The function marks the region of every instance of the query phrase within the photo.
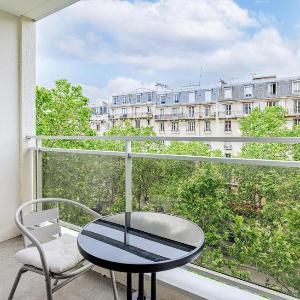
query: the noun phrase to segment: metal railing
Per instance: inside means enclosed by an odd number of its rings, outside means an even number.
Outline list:
[[[27,136],[28,139],[35,141],[35,145],[31,149],[35,150],[33,155],[36,155],[36,174],[37,198],[42,197],[42,153],[66,153],[118,157],[123,158],[125,162],[125,199],[126,211],[132,211],[133,194],[132,185],[133,181],[132,174],[132,159],[137,158],[184,161],[233,164],[238,165],[263,166],[300,168],[300,161],[286,160],[251,159],[239,158],[214,157],[206,156],[184,155],[156,153],[147,153],[134,152],[132,149],[132,142],[144,142],[148,141],[159,142],[170,141],[197,142],[208,142],[253,143],[300,144],[300,137],[178,137],[170,136],[166,137],[150,136],[66,136]],[[124,141],[124,151],[118,151],[91,150],[79,149],[55,148],[43,146],[43,140],[62,141],[66,141],[70,140],[75,141]],[[249,289],[250,283],[246,283],[233,278],[229,279],[225,275],[215,272],[215,278],[223,280],[224,278],[232,284]],[[271,297],[271,299],[275,292],[252,284],[251,289]],[[193,271],[197,271],[198,266],[189,266]],[[275,299],[282,299],[285,297],[280,295]],[[204,273],[212,272],[204,268]]]
[[[132,209],[132,158],[137,158],[162,159],[184,161],[193,161],[217,163],[247,165],[262,166],[285,167],[300,168],[300,161],[256,159],[242,158],[211,157],[205,156],[185,155],[167,154],[145,153],[132,152],[132,141],[180,141],[219,142],[264,143],[300,144],[300,137],[169,137],[147,136],[88,136],[28,136],[27,139],[34,139],[36,142],[33,148],[36,152],[36,158],[37,164],[36,168],[37,178],[37,187],[41,185],[41,178],[41,153],[44,152],[70,153],[96,155],[123,157],[125,160],[125,187],[126,195],[125,199],[126,205],[126,210],[131,211]],[[80,149],[51,148],[42,146],[42,140],[68,140],[93,141],[97,140],[112,141],[125,141],[125,147],[124,151],[85,150]],[[37,188],[37,196],[41,196],[41,188]]]

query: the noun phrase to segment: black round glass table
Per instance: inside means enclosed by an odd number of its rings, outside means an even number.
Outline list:
[[[127,300],[132,299],[132,273],[139,273],[139,284],[137,300],[145,299],[144,288],[144,273],[151,273],[151,299],[156,300],[156,272],[168,270],[182,266],[192,261],[198,257],[204,244],[204,234],[201,228],[195,224],[185,219],[165,214],[150,212],[131,212],[112,215],[98,219],[86,225],[79,234],[77,242],[79,250],[85,259],[101,267],[116,271],[127,272]]]

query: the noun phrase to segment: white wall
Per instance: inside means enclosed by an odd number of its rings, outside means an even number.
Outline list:
[[[34,118],[31,117],[34,112],[34,106],[35,67],[34,63],[35,59],[35,38],[28,38],[28,36],[34,36],[35,27],[33,22],[23,18],[16,17],[0,11],[0,117],[0,242],[6,239],[16,236],[17,232],[14,221],[15,212],[20,203],[32,195],[32,170],[31,161],[26,161],[25,155],[28,155],[25,143],[24,134],[34,134]],[[30,49],[24,49],[29,45],[34,49],[33,53],[24,55]],[[27,26],[27,31],[23,29]]]

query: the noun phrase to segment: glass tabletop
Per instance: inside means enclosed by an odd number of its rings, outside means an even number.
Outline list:
[[[78,246],[81,253],[86,259],[97,265],[118,271],[131,272],[154,272],[166,270],[181,266],[193,260],[199,255],[204,242],[204,234],[200,227],[193,223],[187,220],[182,218],[164,214],[151,212],[134,212],[130,213],[122,213],[101,218],[90,223],[85,226],[79,235],[78,240]]]

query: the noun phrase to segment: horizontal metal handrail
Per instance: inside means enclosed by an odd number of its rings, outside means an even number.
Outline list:
[[[52,148],[44,147],[40,147],[38,151],[44,152],[67,153],[72,154],[95,155],[111,156],[136,158],[161,159],[173,160],[184,161],[194,161],[214,163],[223,163],[230,164],[247,165],[262,166],[285,167],[300,168],[300,161],[294,161],[258,159],[238,158],[213,157],[207,156],[183,155],[174,154],[154,153],[145,153],[133,152],[127,153],[126,151],[122,152],[116,151],[107,151],[76,149]],[[32,149],[36,149],[34,146]]]
[[[220,142],[240,142],[244,143],[248,142],[255,143],[271,143],[294,144],[300,144],[300,137],[204,137],[193,137],[155,136],[46,136],[42,135],[38,136],[30,135],[26,139],[49,140],[88,140],[92,141],[93,140],[124,141],[189,141]]]

